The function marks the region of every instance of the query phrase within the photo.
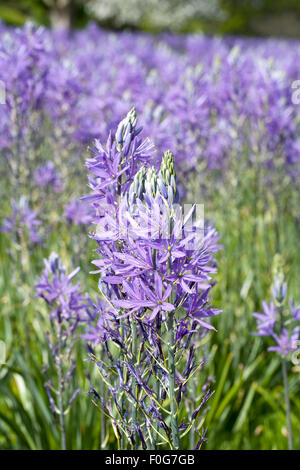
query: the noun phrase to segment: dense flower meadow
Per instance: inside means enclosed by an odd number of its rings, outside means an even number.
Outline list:
[[[0,155],[1,189],[0,228],[1,260],[0,297],[2,305],[0,321],[0,448],[11,449],[271,449],[300,448],[299,414],[300,276],[299,234],[300,172],[300,121],[297,84],[300,77],[300,50],[298,41],[215,38],[193,35],[150,35],[139,33],[112,33],[91,25],[77,33],[55,32],[29,24],[18,30],[1,25],[0,32]]]

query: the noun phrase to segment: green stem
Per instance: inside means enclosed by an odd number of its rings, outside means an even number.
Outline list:
[[[160,383],[157,376],[157,380],[155,382],[155,391],[158,403],[159,401],[160,403]],[[157,250],[153,249],[152,252],[153,267],[156,271],[156,256]],[[153,450],[156,450],[158,440],[158,436],[154,431],[153,440]],[[159,331],[160,326],[160,312],[159,312],[156,319],[157,325],[157,331]],[[159,429],[159,424],[158,421],[155,427],[158,431]],[[158,374],[158,369],[155,365],[155,368]]]
[[[124,318],[121,318],[120,323],[120,332],[122,340],[123,341],[125,342],[124,334],[125,334],[124,322]],[[121,385],[121,381],[120,383],[120,406],[122,414],[123,416],[124,408],[124,400]],[[121,432],[120,441],[121,450],[125,450],[125,437],[123,432]],[[126,369],[124,364],[123,369],[123,376],[125,383],[126,381]],[[121,350],[121,356],[125,361],[125,356],[123,350]]]
[[[26,244],[21,230],[16,230],[16,240],[20,248],[20,256],[19,267],[21,282],[25,286],[28,280],[27,278],[28,270],[27,268],[29,264],[29,257]],[[30,364],[31,355],[30,352],[30,341],[29,326],[27,318],[27,312],[26,308],[27,298],[23,296],[22,300],[24,304],[22,311],[22,319],[24,331],[25,351],[25,357],[27,364]]]
[[[192,377],[191,380],[191,389],[192,395],[191,400],[193,409],[197,408],[196,407],[195,404],[196,390],[195,377]],[[195,425],[193,425],[190,432],[190,450],[193,450],[195,447]]]
[[[284,387],[285,404],[286,412],[286,416],[288,436],[288,442],[289,450],[293,450],[293,436],[292,431],[291,414],[289,394],[288,384],[287,365],[286,359],[282,358],[282,371]],[[279,312],[281,329],[281,331],[284,325],[283,312],[283,308],[282,304],[278,307]]]
[[[64,381],[62,371],[62,359],[61,355],[62,351],[61,349],[62,343],[62,336],[61,325],[59,325],[59,329],[58,334],[59,338],[58,349],[57,366],[58,374],[58,399],[59,417],[61,436],[61,444],[62,450],[66,450],[66,438],[64,418],[64,408],[63,399],[64,385]]]
[[[157,379],[155,383],[155,393],[157,397],[158,402],[160,402],[160,383],[158,379]],[[152,449],[155,450],[156,450],[158,440],[158,436],[155,431],[153,435],[153,445]],[[159,430],[159,425],[158,422],[155,426],[155,429]]]
[[[157,400],[160,404],[160,382],[158,376],[157,377],[155,383],[155,392],[157,399]],[[158,435],[155,431],[153,437],[153,450],[156,450],[158,439]],[[160,327],[160,313],[158,313],[158,315],[156,319],[157,325],[157,331],[159,331]],[[158,420],[154,428],[158,431],[159,431],[159,425]],[[157,366],[154,366],[157,376],[159,372]]]
[[[285,401],[286,413],[287,426],[288,434],[288,440],[289,450],[293,450],[293,436],[292,431],[291,414],[290,403],[288,385],[287,364],[286,360],[282,358],[282,371],[284,386]]]
[[[106,419],[105,415],[103,411],[101,411],[101,423],[100,438],[101,440],[100,445],[100,449],[104,449],[104,445],[106,434]],[[103,380],[101,382],[101,396],[105,402],[105,384]],[[104,349],[103,347],[102,354],[102,359],[104,362],[105,356]]]
[[[136,321],[133,317],[131,324],[132,330],[132,359],[133,366],[134,368],[136,364],[137,346],[137,328]],[[137,403],[133,402],[132,407],[132,420],[134,428],[135,428],[137,416],[137,409],[136,404]],[[137,389],[137,385],[135,377],[133,375],[132,382],[132,392],[135,397],[136,397]],[[137,435],[135,431],[134,434],[134,449],[137,449]]]
[[[170,406],[171,412],[171,426],[173,446],[175,450],[180,449],[180,443],[178,426],[177,419],[177,406],[175,394],[175,367],[174,346],[175,348],[174,339],[174,327],[173,323],[174,317],[174,312],[170,312],[168,315],[168,363],[169,377],[168,375],[169,383]]]

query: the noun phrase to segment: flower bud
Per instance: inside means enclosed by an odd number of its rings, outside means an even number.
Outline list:
[[[172,152],[169,149],[164,155],[162,160],[161,167],[158,178],[158,184],[159,190],[161,194],[164,198],[168,200],[169,204],[172,205],[178,199],[176,184],[176,175],[174,163],[174,157]]]
[[[129,149],[137,122],[137,114],[134,106],[128,113],[126,117],[119,123],[115,137],[117,143],[119,147],[119,150],[123,150],[124,145],[126,142],[126,154],[128,153]]]
[[[282,276],[278,276],[274,281],[272,288],[272,290],[273,296],[276,301],[281,304],[284,300],[286,296],[287,292],[287,283],[285,282],[284,281]]]
[[[157,173],[154,167],[150,167],[147,172],[147,174],[145,182],[145,192],[150,196],[155,197],[157,193]]]
[[[135,203],[137,199],[141,199],[145,190],[145,188],[146,170],[144,166],[140,168],[140,169],[136,174],[133,181],[130,186],[129,188],[128,195],[128,204],[131,205]]]

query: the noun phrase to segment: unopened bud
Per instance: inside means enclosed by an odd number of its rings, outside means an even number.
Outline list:
[[[154,167],[150,167],[147,172],[147,174],[145,182],[145,192],[150,196],[151,196],[155,197],[157,193],[157,173]]]
[[[159,190],[162,196],[169,201],[169,204],[173,204],[177,199],[176,176],[173,153],[169,149],[164,155],[161,163],[161,167],[158,178],[158,184]]]
[[[128,113],[126,117],[119,123],[115,137],[120,150],[123,150],[124,143],[126,143],[126,150],[128,154],[129,149],[132,139],[137,122],[137,114],[135,108],[132,108]]]
[[[143,165],[140,169],[136,174],[133,181],[130,186],[129,188],[128,195],[128,202],[129,204],[133,204],[135,203],[137,199],[141,199],[145,190],[146,169]]]

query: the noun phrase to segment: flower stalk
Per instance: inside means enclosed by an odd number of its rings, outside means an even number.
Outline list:
[[[287,294],[287,284],[285,281],[283,259],[278,253],[274,259],[274,264],[273,268],[274,274],[274,281],[272,287],[273,301],[268,305],[264,300],[263,305],[264,314],[255,312],[253,315],[257,320],[258,336],[269,336],[273,338],[277,344],[268,348],[268,351],[274,351],[280,354],[284,391],[284,395],[286,415],[286,420],[288,436],[288,446],[291,451],[293,448],[293,437],[290,400],[289,393],[288,379],[287,356],[292,352],[298,350],[300,328],[298,323],[300,319],[299,311],[299,307],[295,307],[294,302],[290,300],[290,311],[287,318],[285,318],[284,311],[284,304]]]
[[[39,281],[36,285],[37,295],[43,299],[50,309],[50,330],[46,336],[48,344],[51,362],[53,363],[56,371],[55,378],[48,375],[49,363],[43,367],[46,378],[45,388],[49,399],[50,408],[55,418],[55,422],[59,422],[61,441],[61,449],[66,451],[66,439],[65,416],[69,410],[79,392],[79,388],[72,390],[71,381],[75,367],[75,359],[72,355],[73,348],[75,344],[78,323],[82,321],[86,321],[91,303],[90,299],[82,295],[79,284],[74,285],[72,281],[73,277],[78,273],[79,267],[68,275],[60,259],[56,253],[52,253],[49,258],[44,260],[45,268]]]
[[[64,403],[63,399],[64,389],[64,380],[62,370],[62,333],[61,324],[58,327],[58,345],[57,362],[58,384],[58,402],[59,420],[60,424],[61,442],[61,449],[66,451],[66,434],[65,430],[64,409]]]
[[[214,283],[209,275],[216,272],[213,253],[218,250],[216,230],[209,226],[205,235],[198,219],[192,229],[194,208],[184,215],[181,206],[177,205],[178,197],[174,157],[171,151],[166,151],[162,159],[160,172],[147,164],[153,147],[149,140],[142,141],[138,136],[142,128],[136,128],[136,112],[132,109],[118,127],[116,134],[110,133],[106,146],[95,140],[91,159],[87,159],[87,166],[92,176],[88,179],[93,193],[84,198],[90,200],[97,213],[97,231],[90,234],[98,244],[97,252],[100,257],[92,262],[98,269],[93,274],[100,274],[99,287],[101,298],[99,303],[96,328],[91,321],[85,338],[89,341],[90,358],[98,368],[107,388],[106,400],[91,388],[95,401],[110,419],[120,449],[156,449],[159,445],[163,448],[180,449],[180,433],[187,434],[208,398],[203,399],[189,418],[190,422],[178,422],[184,402],[183,397],[196,370],[201,366],[194,355],[193,343],[198,335],[203,336],[213,329],[207,319],[221,312],[209,305],[208,294]],[[105,358],[98,360],[95,347],[100,343],[104,343]],[[169,406],[164,405],[169,398]]]
[[[177,417],[177,405],[175,391],[175,361],[174,350],[175,346],[174,341],[174,313],[170,312],[168,315],[168,320],[167,324],[168,328],[168,375],[169,389],[170,401],[171,421],[172,439],[173,447],[176,451],[180,449],[180,443],[178,426]]]
[[[133,367],[136,367],[137,355],[137,326],[135,318],[132,318],[131,324],[132,332],[132,361]],[[133,401],[132,404],[132,419],[133,429],[134,449],[137,449],[137,438],[136,427],[137,413],[137,409],[135,401]],[[132,392],[135,399],[137,395],[137,384],[136,379],[137,378],[133,377],[132,384]]]
[[[290,401],[288,385],[287,364],[287,363],[286,359],[282,358],[282,371],[284,387],[285,404],[286,412],[287,429],[288,433],[288,442],[289,450],[293,450],[293,436],[292,429],[291,414]]]

